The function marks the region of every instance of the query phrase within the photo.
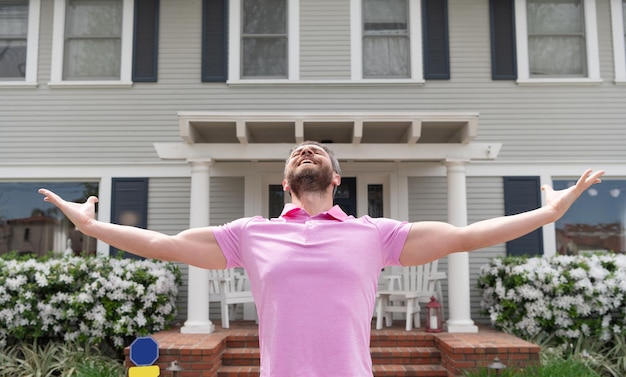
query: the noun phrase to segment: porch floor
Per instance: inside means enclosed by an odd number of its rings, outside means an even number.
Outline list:
[[[488,326],[479,326],[479,333],[429,333],[421,329],[404,331],[404,321],[399,321],[392,326],[381,330],[372,329],[371,351],[374,367],[374,376],[437,376],[446,377],[459,376],[465,370],[488,366],[496,357],[508,367],[522,368],[539,362],[539,346],[533,344],[496,330]],[[152,335],[159,345],[159,358],[155,364],[159,366],[163,376],[168,377],[172,373],[165,370],[175,359],[184,370],[177,375],[181,377],[253,377],[259,375],[259,358],[257,325],[252,321],[231,321],[231,328],[223,329],[216,323],[216,331],[210,334],[181,334],[179,326]],[[127,367],[133,366],[129,359],[129,348],[125,350]]]

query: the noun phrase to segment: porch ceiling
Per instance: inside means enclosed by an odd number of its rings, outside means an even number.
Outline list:
[[[501,144],[486,144],[473,142],[478,134],[478,113],[437,112],[355,112],[351,113],[337,112],[318,113],[284,112],[179,112],[179,131],[184,144],[162,143],[154,144],[162,159],[203,159],[210,158],[214,160],[283,160],[288,152],[286,147],[308,140],[330,143],[340,159],[390,161],[437,160],[451,158],[474,159],[494,159],[499,151]]]
[[[235,144],[262,143],[288,143],[293,144],[308,140],[346,144],[436,144],[457,143],[466,144],[474,140],[478,132],[478,114],[474,113],[312,113],[308,114],[294,113],[255,113],[195,112],[180,112],[179,117],[180,135],[187,144],[208,143],[231,143]]]

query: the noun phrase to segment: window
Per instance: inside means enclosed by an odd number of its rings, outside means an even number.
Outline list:
[[[16,82],[32,84],[36,84],[37,52],[38,48],[39,20],[40,0],[0,0],[0,84],[12,84]]]
[[[351,0],[351,15],[353,28],[352,45],[352,80],[379,80],[383,79],[394,80],[414,80],[423,81],[421,14],[420,0]]]
[[[82,84],[131,82],[132,60],[133,0],[55,0],[54,24],[52,58],[52,69],[51,80],[53,85],[63,82],[69,82],[75,84]]]
[[[88,196],[98,194],[99,184],[91,182],[0,182],[0,254],[15,251],[21,254],[31,254],[42,256],[49,252],[64,253],[69,250],[76,255],[83,253],[96,254],[96,240],[80,233],[60,211],[53,205],[43,201],[43,197],[36,191],[42,187],[49,188],[69,201],[84,202]]]
[[[615,83],[626,83],[626,50],[625,46],[626,42],[626,0],[611,0],[611,17],[613,40],[613,49],[615,73]]]
[[[408,0],[363,0],[363,78],[377,78],[381,77],[406,78],[410,77],[410,47],[408,13]]]
[[[269,209],[268,218],[275,218],[279,217],[282,212],[285,202],[285,193],[281,184],[269,184],[268,201]]]
[[[375,218],[384,216],[384,210],[383,184],[367,184],[368,209],[368,215]]]
[[[120,74],[122,15],[122,0],[69,0],[66,10],[66,28],[64,42],[64,59],[63,80],[119,80]]]
[[[298,80],[299,73],[299,0],[230,0],[228,9],[229,19],[228,25],[229,29],[229,81],[248,80]]]
[[[581,0],[563,0],[548,2],[541,0],[527,0],[528,44],[529,66],[530,77],[557,77],[561,76],[582,77],[587,76],[586,61],[584,14]]]
[[[556,231],[557,253],[564,255],[574,255],[586,252],[603,252],[626,253],[625,225],[626,217],[626,180],[613,180],[603,179],[602,184],[592,187],[577,200],[563,217],[555,223]],[[555,180],[553,184],[555,189],[563,189],[573,185],[575,181],[561,180]]]
[[[595,0],[516,0],[516,12],[518,71],[518,82],[563,82],[567,81],[578,82],[600,82]]]
[[[242,8],[243,12],[242,37],[241,45],[242,49],[242,78],[286,78],[288,69],[287,60],[287,0],[243,0]]]

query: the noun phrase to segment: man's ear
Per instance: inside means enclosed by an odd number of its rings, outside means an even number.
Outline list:
[[[333,173],[333,177],[332,182],[336,187],[340,186],[341,182],[341,176],[336,173]]]
[[[287,180],[288,179],[284,179],[282,182],[283,191],[288,192],[290,192],[290,187]]]

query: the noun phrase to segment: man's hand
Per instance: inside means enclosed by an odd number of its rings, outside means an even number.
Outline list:
[[[44,201],[52,203],[60,209],[76,227],[79,230],[84,233],[87,225],[95,220],[95,205],[98,201],[98,198],[94,196],[89,197],[86,202],[82,203],[67,202],[55,193],[46,189],[42,188],[37,191],[44,196]]]
[[[592,174],[592,169],[587,169],[578,180],[576,184],[566,189],[554,191],[550,185],[544,185],[540,188],[545,192],[546,206],[553,208],[555,213],[555,221],[562,217],[580,195],[593,185],[601,182],[600,177],[606,173],[602,170],[597,171]]]

